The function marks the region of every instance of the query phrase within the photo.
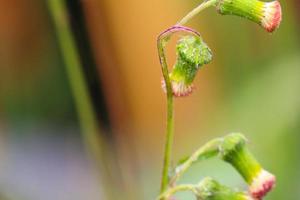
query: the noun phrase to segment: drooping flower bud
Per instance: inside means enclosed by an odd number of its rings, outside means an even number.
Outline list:
[[[272,32],[279,27],[282,17],[281,11],[281,7],[280,2],[276,0],[271,2],[265,2],[257,0],[220,0],[218,6],[217,4],[217,9],[221,14],[228,15],[235,15],[246,18],[261,25],[263,28],[269,32]]]
[[[200,37],[193,36],[189,35],[190,36],[183,36],[178,42],[176,47],[177,55],[177,59],[175,64],[171,73],[169,74],[172,86],[173,95],[177,97],[189,95],[193,90],[193,81],[199,68],[203,65],[209,63],[212,59],[212,55],[211,51],[208,46],[204,43]],[[163,88],[165,88],[165,84],[163,81],[162,84]]]
[[[223,160],[231,164],[241,175],[249,185],[249,192],[253,198],[261,199],[263,197],[274,187],[275,183],[275,176],[263,169],[261,166],[251,153],[246,146],[246,139],[242,134],[235,133],[225,137],[223,142],[221,146],[221,155]]]
[[[254,200],[254,198],[243,192],[237,191],[234,190],[226,186],[222,185],[215,180],[209,177],[208,177],[201,181],[197,189],[197,199],[200,200]]]

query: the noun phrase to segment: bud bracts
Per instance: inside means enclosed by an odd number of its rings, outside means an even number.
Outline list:
[[[274,175],[262,169],[257,175],[258,176],[254,177],[251,183],[249,188],[249,192],[251,195],[253,197],[257,199],[262,199],[268,192],[272,190],[272,189],[275,185],[276,179]]]
[[[280,23],[282,19],[281,6],[279,2],[280,1],[272,1],[274,2],[270,2],[264,3],[264,9],[263,7],[264,12],[264,16],[261,21],[261,25],[269,32],[272,32],[279,27]]]
[[[203,65],[209,63],[212,59],[212,55],[211,51],[208,46],[204,43],[200,37],[196,36],[192,36],[183,36],[178,42],[176,47],[177,55],[176,63],[174,65],[172,72],[169,74],[172,86],[173,95],[177,97],[189,95],[193,90],[193,82],[198,70]],[[165,84],[163,80],[162,85],[165,89]]]

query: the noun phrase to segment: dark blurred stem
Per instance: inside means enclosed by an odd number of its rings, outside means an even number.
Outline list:
[[[76,108],[77,111],[83,139],[84,139],[85,146],[88,152],[94,160],[95,163],[101,172],[101,176],[105,177],[105,181],[101,181],[104,188],[102,191],[106,192],[104,199],[113,199],[111,196],[112,192],[110,192],[113,187],[111,184],[111,180],[107,177],[104,155],[106,147],[105,139],[100,137],[100,132],[93,109],[90,96],[89,96],[86,82],[82,72],[82,68],[79,57],[79,54],[73,37],[68,19],[68,14],[64,0],[48,0],[48,4],[49,10],[56,28],[56,31],[60,46],[62,55],[64,60],[67,74],[74,99]]]

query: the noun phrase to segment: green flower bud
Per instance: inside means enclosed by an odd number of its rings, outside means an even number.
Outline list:
[[[257,0],[220,0],[218,5],[217,8],[219,12],[220,13],[226,15],[234,15],[246,18],[261,25],[261,26],[269,32],[272,32],[279,27],[282,18],[281,13],[281,8],[280,4],[277,0],[270,2],[265,2]]]
[[[213,179],[208,177],[201,181],[197,189],[197,199],[200,200],[254,200],[252,197],[245,193],[244,192],[236,191],[226,186],[222,185]]]
[[[223,142],[220,148],[222,159],[227,162],[231,164],[241,175],[250,186],[249,191],[253,197],[260,199],[264,196],[274,187],[275,183],[275,176],[263,169],[256,159],[251,153],[246,146],[246,138],[241,134],[235,133],[229,135],[225,137]]]
[[[202,39],[198,37],[189,35],[190,36],[185,36],[181,38],[178,42],[176,47],[177,55],[177,59],[172,71],[169,76],[172,84],[172,88],[174,96],[187,96],[192,92],[193,88],[193,81],[195,77],[197,72],[202,65],[209,63],[212,59],[212,55],[211,51],[208,46],[204,43]],[[163,87],[165,87],[164,84],[163,82]]]

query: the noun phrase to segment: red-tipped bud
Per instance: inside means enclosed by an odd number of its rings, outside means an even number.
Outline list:
[[[268,32],[272,32],[278,28],[280,24],[282,17],[281,6],[279,2],[278,1],[274,1],[272,2],[268,2],[264,4],[263,11],[263,16],[261,20],[261,24]]]
[[[275,176],[263,169],[260,164],[255,158],[246,146],[246,139],[243,135],[236,133],[229,135],[225,137],[220,149],[221,149],[221,155],[223,160],[229,163],[236,168],[238,172],[239,172],[249,185],[249,192],[253,198],[260,200],[274,187],[275,183]]]
[[[252,183],[250,184],[249,191],[252,197],[256,198],[257,199],[262,199],[268,192],[272,190],[272,189],[275,185],[276,179],[274,175],[270,173],[265,170],[261,170],[257,175],[254,179],[253,177]]]
[[[278,28],[282,19],[281,6],[278,0],[277,0],[270,2],[265,2],[258,0],[219,0],[219,2],[217,6],[217,9],[221,14],[226,15],[234,15],[242,17],[250,20],[259,24],[266,30],[269,32],[272,32]]]
[[[188,96],[193,92],[194,86],[193,84],[188,85],[183,81],[178,81],[180,82],[174,81],[171,80],[172,91],[174,96],[177,97],[183,97]],[[166,88],[165,81],[163,80],[160,82],[162,83],[162,87],[164,91],[165,92],[166,92]]]

